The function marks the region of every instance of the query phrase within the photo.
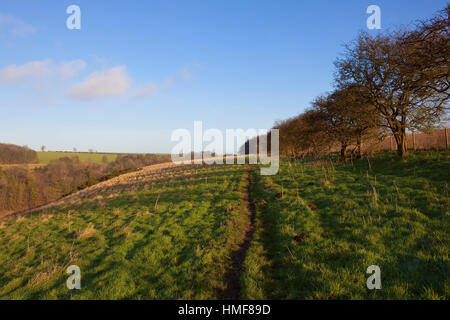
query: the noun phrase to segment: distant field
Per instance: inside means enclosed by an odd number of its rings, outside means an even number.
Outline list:
[[[116,159],[118,154],[108,153],[102,153],[68,152],[37,152],[39,161],[39,163],[27,164],[0,164],[0,167],[6,169],[14,167],[26,167],[32,169],[40,167],[47,165],[50,161],[55,160],[66,157],[79,157],[80,161],[91,161],[95,163],[102,163],[104,155],[106,158],[108,163],[112,162]]]
[[[77,156],[81,161],[91,161],[94,163],[103,163],[103,157],[106,157],[108,163],[114,162],[118,155],[125,155],[127,154],[115,153],[99,153],[77,152],[55,152],[51,151],[49,152],[37,152],[39,160],[39,163],[27,164],[0,164],[0,167],[4,168],[19,167],[27,167],[31,169],[41,167],[50,163],[50,161],[66,157],[73,157]],[[165,154],[161,154],[162,156]]]
[[[33,169],[45,166],[47,164],[41,163],[35,163],[31,164],[0,164],[0,168],[6,169],[11,168],[18,167],[22,167],[26,168]]]
[[[104,157],[106,156],[108,162],[112,162],[116,159],[118,154],[106,153],[102,153],[68,152],[38,152],[39,163],[48,164],[50,161],[65,157],[71,157],[78,156],[81,161],[85,161],[90,160],[95,163],[102,163]]]

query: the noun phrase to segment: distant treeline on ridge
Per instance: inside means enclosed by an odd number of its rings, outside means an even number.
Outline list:
[[[34,163],[38,163],[38,157],[37,152],[26,147],[21,147],[16,145],[8,144],[4,144],[0,143],[0,164],[19,164]]]
[[[137,155],[119,155],[113,163],[94,163],[90,161],[82,161],[77,157],[64,157],[56,160],[52,160],[48,165],[33,169],[22,167],[16,167],[0,168],[0,216],[10,213],[29,209],[58,199],[76,191],[97,183],[114,177],[123,173],[131,171],[144,166],[170,161],[170,155],[141,154]]]

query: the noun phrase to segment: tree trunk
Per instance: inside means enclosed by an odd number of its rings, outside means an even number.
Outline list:
[[[340,154],[342,159],[345,160],[346,158],[346,154],[347,146],[346,144],[342,144],[341,147],[341,149]]]
[[[400,131],[395,133],[394,135],[397,145],[397,153],[400,158],[402,158],[406,156],[407,154],[406,135],[405,129],[403,129]]]
[[[361,135],[358,135],[356,143],[357,143],[356,150],[356,157],[357,159],[361,159],[362,156],[361,151],[362,139]]]

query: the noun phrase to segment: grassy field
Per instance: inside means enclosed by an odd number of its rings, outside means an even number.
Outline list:
[[[32,169],[40,167],[47,165],[50,161],[55,160],[66,157],[73,157],[77,156],[81,161],[90,161],[94,163],[102,163],[105,156],[108,163],[114,162],[119,154],[109,153],[104,153],[72,152],[61,152],[47,151],[45,152],[37,152],[39,161],[39,163],[31,164],[0,164],[0,168],[1,167],[6,169],[12,167],[26,167]]]
[[[80,201],[70,211],[63,207],[57,207],[23,217],[13,218],[0,222],[0,299],[85,299],[89,298],[102,299],[180,299],[218,298],[226,288],[225,274],[231,263],[231,253],[236,247],[236,242],[243,236],[241,206],[245,170],[244,166],[223,166],[198,168],[190,166],[186,169],[170,169],[150,177],[143,182],[129,184],[113,191],[102,190],[97,196]],[[82,290],[70,292],[65,285],[66,278],[65,269],[72,264],[78,265],[82,271]]]
[[[54,152],[50,151],[48,152],[37,152],[38,154],[39,162],[44,164],[48,164],[52,160],[54,160],[65,157],[71,157],[78,156],[81,161],[87,161],[89,160],[95,163],[103,163],[103,157],[106,157],[107,162],[113,162],[117,158],[117,154],[107,153],[98,153],[76,152]]]
[[[411,154],[406,160],[399,160],[392,154],[382,154],[373,158],[344,163],[332,162],[328,159],[312,161],[282,160],[279,175],[261,177],[257,166],[240,165],[204,166],[180,166],[159,170],[153,173],[130,173],[126,180],[118,180],[84,193],[79,199],[22,216],[0,220],[0,299],[213,299],[234,297],[228,293],[235,276],[239,276],[237,297],[251,299],[450,299],[448,247],[450,243],[449,190],[450,152]],[[66,268],[71,264],[79,265],[82,275],[82,289],[70,291],[66,288]],[[376,264],[381,268],[382,290],[366,289],[366,268]]]
[[[106,153],[98,153],[76,152],[54,152],[50,151],[48,152],[37,152],[38,155],[39,163],[25,164],[0,164],[0,167],[6,169],[14,167],[25,167],[31,169],[38,168],[47,165],[50,161],[55,160],[66,157],[79,157],[80,161],[90,161],[94,163],[102,163],[105,156],[108,163],[110,163],[116,159],[118,154]]]
[[[0,168],[5,169],[19,167],[31,169],[39,168],[44,166],[47,164],[41,163],[35,163],[31,164],[0,164]]]
[[[335,165],[327,161],[301,162],[283,161],[279,175],[262,177],[254,174],[254,189],[257,217],[255,236],[245,262],[246,271],[242,279],[244,289],[242,298],[254,299],[450,299],[449,267],[450,221],[448,183],[450,179],[450,153],[424,153],[412,154],[404,161],[398,159],[392,154],[380,155],[375,159]],[[371,265],[378,265],[381,270],[382,289],[371,291],[366,288],[366,268]],[[277,199],[273,198],[276,193],[283,194]]]

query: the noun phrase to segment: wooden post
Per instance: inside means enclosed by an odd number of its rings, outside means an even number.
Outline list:
[[[415,136],[414,132],[412,132],[413,147],[413,150],[416,151]]]
[[[448,132],[446,127],[444,131],[445,133],[445,140],[446,150],[448,150],[448,143],[449,145],[448,138]]]
[[[392,152],[392,136],[390,136],[390,149]]]

